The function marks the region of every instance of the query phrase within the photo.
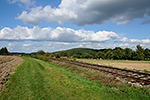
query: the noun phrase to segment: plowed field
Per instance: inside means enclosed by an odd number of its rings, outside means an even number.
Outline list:
[[[19,57],[11,56],[0,56],[0,93],[2,91],[3,87],[5,84],[7,80],[6,79],[9,75],[12,70],[16,67],[23,62],[23,59]]]

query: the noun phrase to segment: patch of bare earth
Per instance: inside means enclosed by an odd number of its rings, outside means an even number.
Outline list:
[[[6,83],[7,79],[6,79],[9,75],[12,70],[16,67],[20,65],[24,60],[22,58],[13,56],[0,56],[0,93],[2,91],[3,87]]]

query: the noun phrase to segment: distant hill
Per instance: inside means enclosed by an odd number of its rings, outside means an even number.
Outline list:
[[[81,55],[85,53],[92,54],[93,52],[97,52],[102,51],[102,52],[107,49],[98,49],[84,48],[72,48],[74,49],[64,50],[65,51],[70,55],[68,56],[79,55],[77,54]],[[14,54],[23,55],[31,54],[36,55],[36,52],[28,53],[12,52],[10,53]],[[56,51],[59,52],[64,52],[62,51]],[[57,52],[52,52],[55,53]]]
[[[70,55],[68,56],[79,55],[77,54],[81,55],[85,53],[93,54],[91,53],[95,52],[104,51],[106,49],[98,49],[100,50],[96,49],[84,48],[75,48],[68,50],[63,50],[68,52],[67,53]],[[61,50],[60,52],[62,52]]]
[[[24,56],[30,54],[36,55],[36,52],[29,53],[25,53],[21,52],[23,53],[19,52],[11,52],[14,56],[16,54]]]

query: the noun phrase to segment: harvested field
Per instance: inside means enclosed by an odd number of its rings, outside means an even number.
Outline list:
[[[80,61],[89,63],[93,63],[102,65],[111,66],[113,67],[122,68],[134,70],[141,70],[141,71],[145,70],[150,71],[150,61],[135,61],[121,60],[104,60],[90,59],[77,59],[77,61]]]
[[[5,84],[7,80],[6,79],[9,75],[12,70],[23,62],[23,59],[19,57],[11,56],[0,56],[0,93],[2,91],[3,87]]]

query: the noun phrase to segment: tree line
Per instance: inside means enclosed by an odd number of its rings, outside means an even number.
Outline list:
[[[0,55],[9,55],[10,54],[7,49],[6,47],[2,48],[0,50]]]
[[[143,47],[139,45],[135,46],[137,47],[136,50],[133,50],[129,48],[122,49],[121,47],[116,47],[113,49],[110,48],[108,49],[101,50],[96,52],[96,51],[91,52],[93,53],[86,52],[81,54],[81,53],[74,54],[72,57],[75,58],[84,58],[91,59],[89,58],[96,59],[108,59],[123,60],[150,60],[150,49],[146,48],[147,49],[141,48]],[[60,58],[61,57],[70,57],[70,56],[67,51],[60,51],[62,52],[58,52],[47,54],[46,53],[44,54],[48,56],[49,54],[52,57]],[[80,51],[75,51],[78,52]]]
[[[141,48],[143,47],[139,45],[135,46],[137,47],[136,50],[133,50],[129,48],[122,49],[121,47],[116,47],[113,49],[110,48],[106,49],[102,49],[98,50],[82,48],[78,48],[71,50],[62,51],[51,53],[48,52],[46,53],[42,50],[37,51],[34,55],[45,55],[47,57],[53,57],[57,58],[64,57],[68,58],[69,57],[74,58],[78,58],[95,59],[107,59],[124,60],[150,60],[150,49],[146,48],[147,49]],[[0,55],[9,55],[10,53],[8,51],[6,47],[0,49]],[[32,53],[28,55],[33,55]]]

